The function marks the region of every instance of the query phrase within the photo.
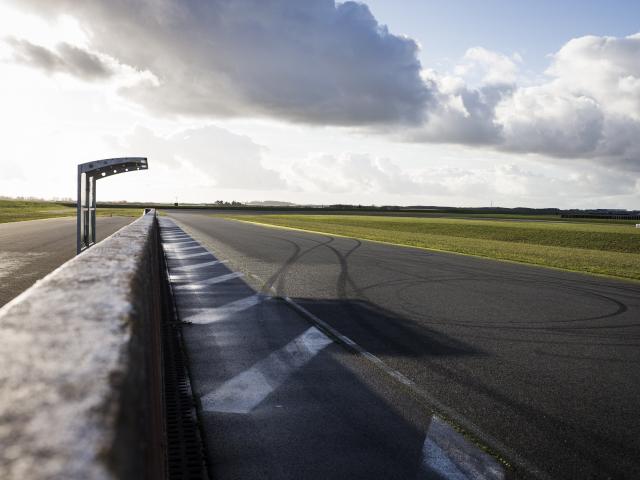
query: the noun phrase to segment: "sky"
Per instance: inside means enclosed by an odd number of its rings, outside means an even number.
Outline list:
[[[149,170],[110,177],[98,183],[98,200],[194,202],[276,200],[306,204],[421,205],[640,209],[640,3],[636,1],[485,1],[369,0],[365,3],[322,0],[94,0],[0,0],[0,196],[75,197],[75,165],[91,160],[123,156],[148,156]]]

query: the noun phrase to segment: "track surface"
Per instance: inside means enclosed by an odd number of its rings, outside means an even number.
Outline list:
[[[43,277],[68,260],[76,254],[76,218],[67,217],[0,224],[0,307],[29,287],[37,280]],[[98,217],[97,222],[97,239],[101,240],[133,221],[133,217]]]
[[[379,370],[371,371],[369,360],[345,348],[290,307],[285,301],[257,293],[243,278],[242,273],[233,271],[211,251],[199,244],[167,218],[160,218],[162,238],[175,303],[189,362],[191,382],[200,409],[199,418],[203,430],[212,479],[225,480],[303,479],[307,480],[368,478],[434,480],[505,480],[504,467],[423,407],[421,401],[405,388],[398,388],[397,380]]]
[[[195,238],[228,259],[234,268],[260,277],[259,287],[265,294],[273,287],[281,296],[288,296],[414,382],[421,389],[456,412],[459,422],[474,424],[489,437],[496,439],[511,450],[504,457],[513,462],[519,475],[528,476],[535,467],[551,478],[640,478],[640,285],[636,284],[547,269],[288,230],[268,228],[195,214],[169,213]]]

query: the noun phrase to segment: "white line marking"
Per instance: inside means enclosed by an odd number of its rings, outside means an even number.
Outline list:
[[[183,274],[177,273],[179,274],[169,274],[168,278],[170,282],[174,283],[178,282],[185,283],[198,283],[197,276],[199,272],[191,270]],[[216,261],[206,262],[208,266],[213,266],[218,264],[222,265],[228,262],[226,261]]]
[[[194,250],[200,248],[205,248],[200,245],[193,245],[195,246],[183,247],[175,248],[171,246],[166,246],[164,247],[165,251],[173,253],[176,252],[181,252],[190,250]]]
[[[220,307],[215,308],[183,309],[188,314],[182,318],[183,321],[198,324],[208,324],[223,320],[235,314],[246,310],[258,304],[264,299],[264,295],[257,294],[226,304]]]
[[[207,251],[203,252],[181,255],[170,252],[171,251],[165,253],[169,254],[171,259],[174,259],[179,260],[193,258],[201,256],[212,255],[211,253]]]
[[[221,283],[233,279],[238,278],[243,276],[243,274],[239,272],[232,273],[219,276],[188,284],[174,286],[173,289],[175,291],[188,290],[194,291],[201,290],[205,288],[210,285]]]
[[[422,454],[422,473],[426,478],[430,478],[434,472],[449,480],[467,480],[471,479],[484,480],[503,480],[505,475],[503,467],[493,458],[468,441],[445,422],[437,417],[433,416],[424,442]]]
[[[341,334],[334,328],[288,297],[280,297],[293,308],[308,318],[348,347],[362,355],[392,377],[404,384],[416,394],[423,398],[436,410],[453,419],[466,430],[482,441],[508,457],[512,461],[538,479],[550,480],[551,478],[548,474],[497,439],[485,433],[474,424],[451,408],[443,403],[423,389],[419,387],[411,380],[399,372],[391,368],[380,359],[366,350],[349,338]]]
[[[439,475],[448,480],[469,480],[451,461],[440,447],[427,437],[423,446],[422,468],[418,476],[419,480],[424,474],[426,479],[435,472]]]
[[[209,261],[196,264],[177,267],[172,267],[171,270],[182,271],[190,271],[200,269],[208,266],[212,266],[220,263],[221,264],[227,263],[227,260],[218,261],[217,259],[213,261]]]
[[[391,368],[382,361],[381,359],[367,351],[351,339],[348,337],[338,332],[338,331],[305,308],[295,302],[288,297],[283,297],[284,301],[300,312],[304,315],[310,318],[333,336],[337,338],[343,343],[354,350],[385,371],[389,375],[406,385],[411,386],[415,385],[413,381],[408,378],[401,373]]]
[[[203,410],[210,412],[222,412],[246,414],[250,412],[285,381],[294,372],[305,365],[323,349],[332,343],[331,339],[315,327],[311,327],[301,335],[279,350],[274,352],[248,369],[223,384],[217,389],[205,395],[201,398]]]
[[[163,248],[165,248],[180,245],[182,245],[192,243],[199,243],[194,240],[191,240],[187,241],[180,242],[168,243],[162,242]]]

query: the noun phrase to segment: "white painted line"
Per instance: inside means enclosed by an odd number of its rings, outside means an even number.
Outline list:
[[[198,324],[207,324],[217,322],[225,319],[235,314],[246,310],[258,304],[264,300],[264,295],[256,294],[224,305],[220,307],[214,308],[186,309],[181,309],[188,314],[182,317],[182,321]]]
[[[350,338],[342,334],[332,327],[327,323],[316,316],[308,310],[295,302],[288,297],[283,297],[284,301],[304,315],[310,318],[322,328],[341,342],[354,350],[385,371],[389,375],[398,380],[402,383],[408,386],[414,386],[414,382],[399,372],[391,368],[380,359],[364,349]]]
[[[464,473],[460,471],[439,446],[431,439],[427,437],[424,442],[422,454],[422,462],[420,472],[417,477],[419,479],[423,478],[428,479],[436,474],[441,478],[448,480],[469,480]]]
[[[424,478],[432,478],[434,473],[448,480],[502,480],[506,477],[503,467],[493,458],[468,441],[445,422],[433,415],[423,446],[421,467]]]
[[[459,425],[472,434],[479,440],[508,457],[510,461],[538,479],[545,480],[552,480],[548,474],[497,439],[485,433],[473,423],[443,403],[426,391],[418,386],[411,380],[399,372],[390,367],[380,359],[366,350],[349,338],[343,335],[324,321],[288,297],[280,297],[288,304],[345,345],[364,357],[380,368],[387,374],[404,384],[416,394],[421,397],[437,411],[452,419]]]
[[[165,251],[173,253],[176,252],[181,252],[190,250],[194,250],[200,248],[205,248],[200,245],[193,245],[195,246],[181,247],[175,248],[171,246],[166,246],[164,247]]]
[[[171,270],[182,271],[190,271],[200,269],[208,266],[212,266],[220,263],[222,264],[227,263],[227,260],[220,261],[216,260],[214,261],[210,261],[189,265],[176,267],[172,267]]]
[[[203,252],[188,254],[184,255],[174,254],[174,252],[167,252],[165,253],[169,254],[169,258],[179,260],[192,258],[209,255],[213,255],[210,252],[207,251]]]
[[[190,240],[188,241],[179,242],[169,243],[162,243],[163,248],[165,248],[180,245],[191,244],[195,244],[199,243],[194,240]]]
[[[173,283],[177,282],[186,283],[197,283],[197,278],[198,272],[193,270],[189,270],[182,274],[178,273],[179,274],[169,274],[169,281]],[[218,264],[222,265],[228,262],[226,261],[216,261],[206,262],[207,266],[213,266]]]
[[[279,350],[274,352],[248,369],[223,384],[215,390],[205,395],[201,399],[203,411],[212,412],[221,412],[245,414],[250,412],[262,402],[270,394],[289,378],[291,374],[305,365],[333,341],[315,327],[311,327],[301,335]]]
[[[241,277],[244,275],[239,272],[234,272],[232,273],[223,275],[187,284],[174,286],[172,287],[174,291],[196,291],[201,290],[205,288],[210,285],[221,283],[226,281]]]

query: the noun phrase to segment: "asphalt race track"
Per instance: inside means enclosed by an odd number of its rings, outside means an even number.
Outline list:
[[[246,281],[242,272],[234,271],[212,251],[193,239],[169,219],[160,218],[161,234],[177,316],[179,320],[189,364],[190,380],[198,410],[211,479],[299,480],[350,479],[509,480],[508,469],[426,409],[409,388],[398,388],[398,378],[370,368],[370,359],[346,349],[332,334],[310,324],[307,319],[283,300],[259,293]]]
[[[512,465],[517,477],[556,478],[640,478],[640,284],[452,254],[446,254],[290,230],[263,227],[199,214],[170,212],[169,216],[196,240],[227,261],[230,268],[244,273],[261,293],[288,297],[305,309],[409,379],[425,409],[440,412]],[[354,373],[363,382],[381,368],[371,363]]]
[[[76,254],[76,217],[65,217],[40,220],[6,223],[0,224],[0,307],[29,287],[37,280],[43,277],[68,260]],[[98,217],[96,229],[98,241],[110,235],[135,219],[128,217]]]

